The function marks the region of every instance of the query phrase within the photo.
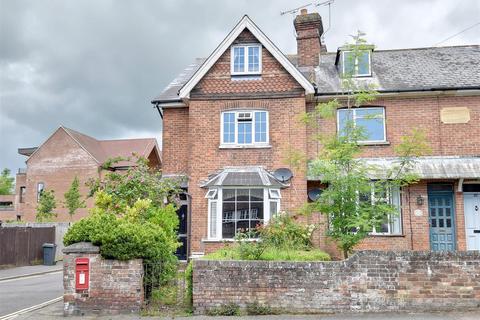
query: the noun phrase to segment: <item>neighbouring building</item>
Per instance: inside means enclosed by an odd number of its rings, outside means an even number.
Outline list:
[[[433,152],[417,161],[415,169],[422,181],[401,190],[392,190],[390,197],[400,214],[389,219],[358,247],[367,249],[412,250],[480,250],[480,45],[387,50],[365,50],[361,59],[353,64],[345,63],[350,52],[340,49],[328,53],[322,39],[323,28],[320,14],[303,11],[294,20],[297,44],[297,55],[284,55],[248,16],[244,16],[227,36],[207,58],[195,60],[152,101],[163,117],[163,173],[188,177],[189,213],[188,240],[190,256],[204,255],[232,240],[239,229],[248,229],[265,222],[279,210],[294,211],[307,201],[307,193],[321,187],[321,180],[309,174],[307,166],[299,169],[285,163],[288,150],[295,150],[313,159],[322,147],[313,137],[319,133],[337,132],[346,118],[365,127],[369,138],[362,142],[364,159],[388,168],[396,162],[394,147],[400,143],[401,137],[415,128],[424,129]],[[340,78],[346,69],[354,73],[355,81],[375,84],[379,93],[378,99],[373,103],[351,110],[337,109],[337,120],[320,120],[318,128],[311,128],[297,120],[304,111],[310,111],[320,102],[336,98],[341,94]],[[313,239],[317,245],[335,254],[334,246],[324,237],[326,224]],[[291,179],[281,179],[278,172],[294,173]],[[313,222],[323,221],[321,215],[308,218]]]
[[[15,209],[15,195],[13,194],[11,195],[0,195],[0,222],[13,221],[19,220],[20,218],[17,214],[17,213]]]
[[[155,138],[112,140],[99,140],[65,127],[61,126],[39,147],[18,149],[19,153],[28,157],[26,161],[26,168],[19,170],[16,176],[16,195],[15,206],[16,216],[23,221],[35,221],[36,209],[40,195],[43,190],[53,190],[55,194],[57,205],[56,211],[58,215],[55,221],[64,222],[71,221],[68,211],[63,205],[65,192],[67,192],[74,178],[78,177],[80,184],[80,192],[86,199],[86,208],[79,209],[72,219],[77,220],[88,215],[88,209],[93,206],[93,198],[87,197],[89,189],[85,184],[91,178],[96,179],[100,178],[108,171],[126,170],[130,167],[135,165],[135,155],[147,158],[152,168],[161,168],[161,155]],[[125,160],[111,163],[107,160],[121,156]]]

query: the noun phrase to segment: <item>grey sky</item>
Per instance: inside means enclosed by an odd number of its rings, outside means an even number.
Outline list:
[[[103,0],[81,1],[42,1],[0,0],[0,168],[8,167],[14,171],[19,167],[23,167],[25,158],[15,153],[18,147],[36,146],[42,142],[61,124],[100,139],[161,136],[161,120],[149,103],[183,68],[197,57],[206,57],[212,51],[244,14],[248,14],[284,53],[296,53],[293,23],[294,16],[289,14],[281,16],[280,12],[302,5],[312,0],[230,0],[112,1]],[[331,27],[326,36],[327,49],[333,51],[358,29],[367,33],[368,40],[380,49],[420,47],[430,46],[480,21],[480,0],[453,0],[336,0],[332,7]],[[480,44],[480,25],[442,44],[443,45]],[[317,7],[317,11],[323,16],[325,29],[328,24],[328,7]]]

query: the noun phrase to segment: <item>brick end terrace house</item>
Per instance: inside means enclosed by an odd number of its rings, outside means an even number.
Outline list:
[[[21,169],[16,177],[16,197],[15,210],[19,219],[27,221],[35,221],[37,204],[40,193],[44,190],[53,190],[56,198],[58,215],[55,221],[66,222],[71,221],[67,209],[63,207],[64,194],[69,188],[75,176],[79,178],[81,195],[86,197],[89,189],[84,185],[89,178],[101,178],[107,171],[125,170],[134,165],[133,161],[121,161],[110,165],[107,169],[102,168],[108,159],[117,157],[130,158],[135,154],[148,158],[150,167],[161,168],[161,155],[155,138],[114,140],[99,140],[65,127],[61,126],[39,147],[18,149],[19,153],[29,157],[26,161],[26,169]],[[88,214],[88,209],[93,206],[93,200],[90,196],[86,201],[87,208],[78,209],[72,219],[78,220]]]
[[[285,156],[292,148],[314,158],[322,146],[312,137],[320,132],[336,132],[346,117],[366,127],[369,137],[364,143],[362,157],[381,166],[392,166],[395,162],[393,149],[400,141],[401,136],[416,128],[425,129],[433,154],[418,160],[415,170],[421,178],[421,182],[401,190],[393,190],[390,199],[398,207],[399,215],[391,218],[361,244],[359,248],[401,250],[480,250],[480,45],[365,51],[363,60],[350,66],[342,61],[350,54],[346,51],[327,52],[320,36],[324,32],[320,15],[303,11],[294,21],[297,39],[297,55],[285,56],[248,16],[244,16],[207,59],[198,59],[190,65],[152,102],[158,109],[163,119],[163,170],[165,174],[188,176],[189,213],[188,251],[190,256],[198,256],[212,251],[233,239],[238,229],[248,229],[265,222],[279,210],[294,211],[307,201],[309,191],[316,192],[322,185],[318,178],[309,175],[307,168],[296,169],[285,164]],[[320,120],[319,129],[311,129],[297,120],[299,115],[314,108],[317,103],[337,97],[340,93],[340,73],[352,67],[357,81],[376,84],[380,95],[374,103],[349,111],[341,108],[337,112],[337,120]],[[335,248],[325,238],[325,228],[315,234],[315,244],[335,255]],[[287,181],[277,179],[273,172],[286,166],[294,175]],[[323,215],[308,217],[311,222],[323,221]]]

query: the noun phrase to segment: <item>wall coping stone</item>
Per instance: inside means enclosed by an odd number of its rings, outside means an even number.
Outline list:
[[[66,247],[63,249],[63,253],[67,254],[76,253],[98,253],[100,252],[100,248],[98,246],[94,246],[92,243],[88,242],[79,242]]]

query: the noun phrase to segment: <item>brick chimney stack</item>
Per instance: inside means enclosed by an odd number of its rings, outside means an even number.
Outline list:
[[[321,42],[321,36],[323,33],[323,26],[321,16],[317,13],[308,13],[306,9],[302,9],[299,16],[298,14],[294,21],[294,25],[297,37],[297,47],[298,65],[299,67],[312,66],[319,66],[319,56],[321,52],[326,52],[326,47]]]

